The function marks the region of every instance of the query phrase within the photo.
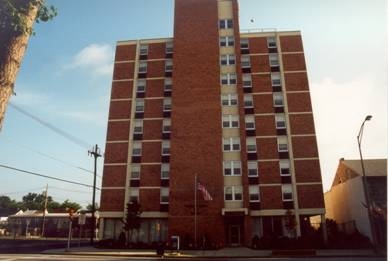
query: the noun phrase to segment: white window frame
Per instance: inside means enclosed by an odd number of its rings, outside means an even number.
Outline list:
[[[141,119],[135,119],[134,122],[134,132],[132,133],[137,134],[143,134],[143,120]]]
[[[166,42],[165,53],[168,54],[173,53],[173,43],[172,41],[168,41]]]
[[[256,139],[255,137],[247,137],[246,140],[246,145],[247,153],[255,153],[257,152],[257,148]]]
[[[162,124],[162,133],[171,133],[171,119],[169,118],[164,118]]]
[[[142,154],[142,143],[139,141],[134,141],[132,145],[132,156],[141,156]],[[135,153],[135,152],[139,152],[140,153]]]
[[[245,50],[249,49],[249,38],[241,38],[240,41],[240,49]]]
[[[139,51],[140,55],[148,55],[148,46],[149,48],[148,44],[142,44],[144,43],[140,44]]]
[[[145,93],[146,89],[146,80],[144,79],[138,79],[136,85],[136,92],[139,93]]]
[[[220,40],[220,46],[223,47],[230,47],[234,46],[234,36],[221,36],[219,42]]]
[[[271,49],[277,48],[277,41],[275,36],[270,36],[268,37],[267,38],[267,47]]]
[[[284,107],[284,99],[283,94],[279,92],[275,92],[274,94],[273,92],[273,101],[274,107]]]
[[[248,130],[255,130],[255,116],[253,115],[245,115],[245,129]]]
[[[244,68],[249,68],[251,67],[250,56],[248,55],[241,55],[241,67]]]
[[[139,188],[137,187],[131,187],[130,189],[129,196],[129,200],[130,202],[134,201],[134,198],[138,203],[140,199],[139,196]]]
[[[243,88],[252,88],[252,78],[251,74],[243,74],[242,76]]]
[[[162,163],[161,166],[161,179],[165,180],[169,179],[170,171],[170,164],[168,163]]]
[[[169,188],[167,187],[161,187],[160,190],[160,204],[169,204]]]
[[[241,161],[224,161],[223,164],[223,175],[226,176],[241,176]],[[228,171],[226,170],[229,170],[229,173],[227,173]]]
[[[147,61],[139,61],[138,69],[138,73],[147,73]]]
[[[244,94],[244,108],[253,108],[254,106],[253,95],[251,94]]]
[[[286,125],[285,114],[275,114],[275,121],[276,129],[286,129]]]
[[[131,166],[131,172],[130,179],[133,180],[140,180],[141,169],[141,165],[139,164],[134,164],[132,165]]]
[[[293,196],[292,185],[290,184],[282,184],[282,201],[293,201]],[[288,196],[291,195],[291,197]]]
[[[270,53],[269,56],[269,61],[270,67],[279,67],[280,63],[279,65],[279,58],[277,53]]]
[[[222,29],[232,29],[233,27],[233,19],[220,19],[219,22],[219,28]]]
[[[171,103],[172,101],[170,97],[165,97],[163,100],[163,112],[167,112],[171,111]]]
[[[231,137],[229,138],[223,138],[223,151],[226,152],[240,151],[241,147],[240,142],[240,138],[238,137]],[[228,148],[230,149],[227,149]]]
[[[165,78],[164,81],[164,91],[172,91],[172,78]]]
[[[224,200],[227,201],[242,201],[243,199],[243,187],[241,186],[225,186],[224,189]],[[231,194],[229,192],[228,195],[231,195],[231,200],[226,198],[227,192],[229,190],[231,190]]]
[[[172,72],[173,70],[173,63],[172,59],[168,59],[166,60],[165,61],[165,72]]]
[[[224,106],[237,106],[238,104],[238,98],[237,94],[222,94],[221,97],[221,104]]]
[[[223,54],[225,55],[220,55],[220,65],[222,66],[235,65],[236,61],[236,56],[233,54]]]
[[[289,151],[288,147],[288,143],[287,136],[278,136],[277,139],[278,148],[278,152],[287,152]]]
[[[221,74],[220,78],[221,84],[222,85],[233,85],[237,83],[237,74],[235,73],[227,73],[225,74]]]
[[[239,116],[237,115],[223,115],[222,118],[222,127],[225,128],[239,128]]]
[[[144,112],[144,109],[145,103],[144,99],[136,99],[135,102],[135,112],[140,113]]]
[[[162,143],[162,155],[165,156],[169,156],[170,154],[170,141],[168,140],[163,140]]]
[[[280,176],[291,176],[291,167],[290,160],[288,159],[280,159],[279,162],[279,168]],[[288,170],[288,173],[283,173],[283,169],[286,170]]]
[[[249,202],[260,202],[260,190],[258,185],[249,185]],[[253,199],[251,197],[253,196],[258,196]]]
[[[271,83],[272,87],[276,87],[281,86],[281,77],[280,73],[271,73]]]
[[[256,161],[247,161],[247,176],[250,177],[257,177],[259,175],[258,170],[258,162]],[[250,174],[250,170],[255,170],[255,174],[254,175]]]

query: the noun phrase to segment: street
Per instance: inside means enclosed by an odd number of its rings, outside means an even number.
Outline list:
[[[186,258],[162,258],[154,257],[156,258],[144,257],[145,258],[137,257],[124,257],[100,255],[99,256],[83,255],[61,255],[39,254],[4,254],[0,257],[0,261],[7,261],[30,260],[48,260],[46,261],[55,260],[89,260],[93,261],[104,260],[137,260],[141,261],[150,260],[177,260],[188,259]],[[309,260],[330,261],[380,261],[387,260],[386,257],[304,257],[306,258],[300,257],[293,258],[283,257],[274,257],[272,258],[232,258],[228,259],[222,258],[195,258],[195,260],[204,260],[225,261],[230,260],[239,261],[250,260],[271,261],[275,260],[284,261],[290,260],[291,261],[304,261]]]

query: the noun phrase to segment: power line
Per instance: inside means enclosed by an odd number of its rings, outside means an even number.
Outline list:
[[[94,174],[94,172],[85,168],[76,166],[72,164],[61,159],[59,159],[47,154],[31,148],[27,146],[13,141],[8,138],[4,138],[4,140],[16,145],[25,149],[33,152],[41,156],[57,161],[65,165],[87,172],[91,174]],[[99,176],[98,174],[97,177],[101,178],[100,174]]]
[[[8,166],[1,164],[0,163],[0,167],[1,167],[17,171],[24,173],[33,175],[42,177],[47,178],[64,182],[77,185],[83,186],[91,188],[93,188],[93,186],[82,183],[66,180],[58,178],[45,175],[33,172],[20,169],[9,166]],[[99,190],[101,189],[97,188],[95,188]]]
[[[21,108],[14,104],[10,102],[9,101],[9,106],[13,108],[19,112],[25,115],[38,122],[42,125],[46,127],[60,135],[65,138],[77,145],[83,148],[89,149],[92,146],[86,142],[64,131],[45,121],[36,116],[35,116]]]

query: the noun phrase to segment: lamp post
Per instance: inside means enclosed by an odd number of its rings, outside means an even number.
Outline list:
[[[362,181],[365,198],[365,202],[368,214],[368,216],[370,227],[372,239],[372,243],[375,249],[376,245],[377,246],[375,230],[374,227],[373,216],[371,212],[371,208],[369,195],[368,188],[365,171],[361,148],[361,144],[363,133],[364,126],[366,121],[370,121],[373,117],[371,115],[367,115],[362,124],[359,131],[357,138],[360,157],[362,172]]]

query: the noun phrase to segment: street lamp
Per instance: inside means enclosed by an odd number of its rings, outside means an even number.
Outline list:
[[[361,163],[362,171],[362,181],[365,198],[367,211],[368,212],[368,216],[370,227],[372,239],[372,243],[375,248],[376,245],[376,238],[373,219],[373,216],[371,212],[370,201],[367,183],[364,164],[362,154],[361,148],[361,144],[363,133],[364,126],[366,121],[370,121],[373,117],[371,115],[367,115],[360,128],[360,130],[357,137],[358,144]]]

